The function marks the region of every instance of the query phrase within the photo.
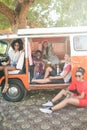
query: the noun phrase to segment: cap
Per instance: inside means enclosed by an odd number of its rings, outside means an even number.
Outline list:
[[[81,67],[78,67],[76,71],[77,72],[81,72],[83,75],[85,73],[85,69]]]

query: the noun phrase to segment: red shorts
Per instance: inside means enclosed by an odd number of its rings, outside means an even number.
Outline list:
[[[87,105],[87,99],[78,99],[79,101],[79,106],[82,107],[86,107]]]
[[[79,106],[82,107],[86,107],[87,105],[87,98],[83,99],[79,99],[81,98],[77,99],[79,100]],[[74,94],[74,96],[79,96],[76,94]]]

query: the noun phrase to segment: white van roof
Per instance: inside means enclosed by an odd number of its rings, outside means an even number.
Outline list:
[[[68,36],[72,34],[79,34],[84,33],[82,34],[87,34],[87,26],[79,26],[77,27],[60,27],[46,28],[32,28],[22,29],[18,29],[17,33],[15,34],[1,35],[0,34],[0,39],[6,39],[21,38],[26,37],[31,38],[46,37],[51,37],[55,36],[56,37],[61,36],[59,37]]]
[[[23,29],[19,29],[17,34],[20,35],[41,35],[52,34],[50,35],[55,34],[67,34],[80,33],[87,33],[87,26],[80,26],[76,27],[62,27],[48,28],[35,28]]]

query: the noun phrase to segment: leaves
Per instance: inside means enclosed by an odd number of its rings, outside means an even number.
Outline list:
[[[83,0],[77,0],[79,1],[73,0],[49,0],[47,1],[43,0],[39,1],[41,0],[36,0],[32,7],[29,9],[28,18],[29,22],[33,22],[35,25],[35,27],[46,27],[63,26],[76,26],[87,25],[87,14],[86,16],[87,8],[86,10],[87,1],[85,0],[81,1]]]
[[[87,6],[87,0],[56,0],[30,0],[34,2],[32,6],[30,7],[29,8],[27,16],[28,25],[31,27],[47,27],[70,26],[82,26],[87,25],[87,14],[86,16],[87,9],[86,4]],[[0,2],[2,2],[7,6],[13,10],[15,10],[17,6],[18,2],[29,2],[29,0],[0,0]],[[4,16],[0,14],[0,29],[4,29],[9,27],[10,25],[10,24],[7,18]],[[20,9],[18,6],[18,10],[20,14]]]

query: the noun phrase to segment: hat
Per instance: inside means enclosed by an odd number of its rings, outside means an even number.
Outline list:
[[[85,73],[85,69],[81,67],[78,67],[76,71],[77,72],[81,72],[83,75]]]

